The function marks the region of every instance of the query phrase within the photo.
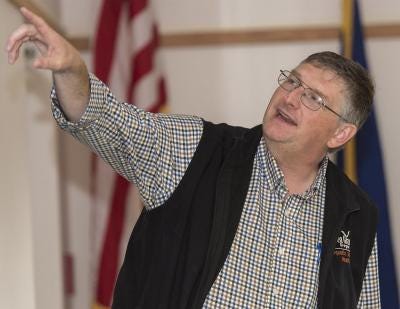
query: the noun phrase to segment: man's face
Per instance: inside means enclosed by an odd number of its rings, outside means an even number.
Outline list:
[[[267,141],[273,143],[285,144],[293,151],[306,151],[317,153],[323,155],[331,146],[330,141],[340,124],[340,119],[336,115],[329,111],[322,108],[316,111],[311,110],[301,103],[300,97],[305,89],[301,87],[289,92],[278,86],[271,99],[264,116],[263,123],[263,134]],[[342,105],[344,102],[344,87],[341,80],[332,72],[325,69],[321,69],[310,64],[302,64],[292,71],[306,86],[312,88],[324,98],[327,105],[340,114]]]

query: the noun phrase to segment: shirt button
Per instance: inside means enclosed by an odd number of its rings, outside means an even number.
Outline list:
[[[285,248],[281,247],[278,249],[278,253],[280,257],[281,256],[285,254]]]
[[[273,288],[273,292],[272,290],[274,296],[278,296],[279,294],[279,289],[277,288]]]

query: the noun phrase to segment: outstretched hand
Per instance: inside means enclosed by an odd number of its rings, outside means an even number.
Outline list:
[[[7,43],[6,48],[9,63],[12,64],[16,62],[19,56],[21,46],[26,42],[30,41],[34,43],[39,52],[38,57],[33,61],[33,65],[35,68],[52,70],[55,73],[60,72],[73,71],[78,69],[83,63],[78,51],[66,40],[49,26],[43,19],[24,7],[20,9],[22,15],[26,18],[26,22],[13,31],[9,37]]]
[[[56,89],[58,99],[65,114],[70,121],[78,121],[85,110],[89,99],[89,78],[86,66],[78,51],[65,39],[48,25],[43,19],[27,9],[23,7],[19,10],[25,18],[26,22],[13,31],[9,37],[6,46],[6,50],[8,54],[8,60],[10,64],[15,63],[19,56],[21,46],[28,41],[32,41],[40,53],[33,62],[33,67],[40,69],[46,69],[52,71],[54,85]]]

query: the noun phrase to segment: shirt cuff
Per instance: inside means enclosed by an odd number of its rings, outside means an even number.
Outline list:
[[[79,120],[80,121],[75,122],[69,121],[66,116],[62,110],[60,103],[58,99],[55,87],[53,86],[50,96],[51,100],[51,107],[53,116],[57,123],[62,129],[73,132],[79,130],[83,130],[87,128],[102,116],[104,107],[105,107],[107,100],[107,95],[108,89],[94,74],[90,73],[89,76],[89,82],[90,86],[89,99],[88,105],[84,113]]]

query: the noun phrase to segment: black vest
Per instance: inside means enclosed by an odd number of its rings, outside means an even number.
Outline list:
[[[176,189],[164,205],[150,211],[143,211],[133,230],[127,249],[123,265],[120,271],[114,293],[112,309],[155,308],[201,308],[210,289],[225,261],[230,249],[239,222],[249,183],[255,154],[262,135],[261,125],[251,129],[228,126],[224,124],[216,125],[204,121],[203,135],[193,158],[184,176]],[[319,279],[318,303],[320,308],[356,308],[368,259],[372,249],[377,223],[377,211],[364,194],[341,173],[333,164],[329,162],[327,174],[327,187],[324,220],[322,252]],[[342,260],[343,256],[335,254],[337,241],[343,229],[351,232],[351,256],[348,263]]]

